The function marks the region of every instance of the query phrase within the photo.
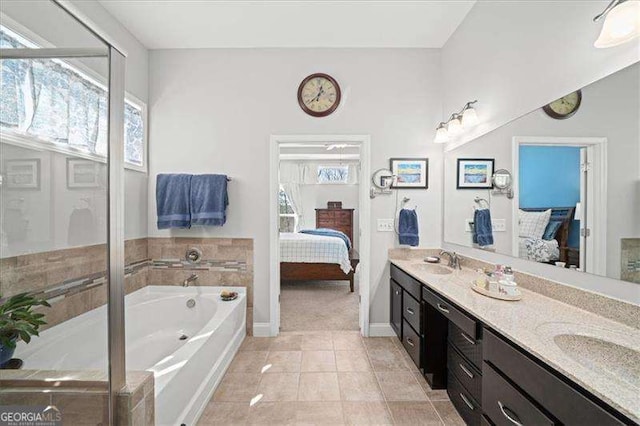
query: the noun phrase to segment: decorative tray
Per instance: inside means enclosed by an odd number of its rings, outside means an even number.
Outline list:
[[[502,294],[495,292],[490,291],[472,284],[471,287],[474,291],[485,296],[490,297],[496,299],[507,301],[517,301],[522,299],[522,295],[519,291],[517,295],[508,295]]]

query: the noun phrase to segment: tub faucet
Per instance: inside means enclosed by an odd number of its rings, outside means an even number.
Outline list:
[[[183,287],[187,287],[191,284],[190,283],[194,282],[198,279],[198,275],[194,274],[192,274],[192,275],[183,281],[182,285]]]
[[[451,252],[443,250],[440,252],[440,256],[446,255],[449,256],[449,261],[448,266],[453,268],[454,269],[462,269],[460,263],[460,258],[455,252]]]

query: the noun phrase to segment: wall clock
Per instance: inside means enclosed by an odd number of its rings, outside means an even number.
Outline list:
[[[335,111],[339,105],[341,97],[340,87],[334,78],[326,74],[320,73],[315,73],[305,78],[301,83],[298,89],[298,102],[303,111],[312,116],[317,117],[324,117],[329,115]]]
[[[554,101],[548,104],[543,107],[544,112],[549,116],[555,119],[566,119],[574,115],[578,110],[581,104],[582,94],[580,89]]]

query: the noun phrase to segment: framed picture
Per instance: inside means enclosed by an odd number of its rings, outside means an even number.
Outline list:
[[[99,163],[88,160],[73,158],[67,158],[67,188],[71,189],[92,188],[100,187],[99,176]]]
[[[14,160],[7,160],[5,164],[6,174],[7,188],[12,189],[23,189],[36,190],[40,189],[40,159],[19,159]]]
[[[457,189],[489,189],[493,188],[492,178],[494,171],[494,159],[457,159]]]
[[[396,177],[395,181],[391,188],[419,188],[424,189],[428,188],[428,158],[390,158],[390,168],[392,172]]]

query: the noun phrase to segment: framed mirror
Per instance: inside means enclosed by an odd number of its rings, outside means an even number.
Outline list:
[[[555,268],[560,267],[640,284],[640,64],[636,63],[581,89],[582,101],[578,109],[570,118],[559,120],[546,114],[542,107],[470,142],[445,153],[444,212],[444,242],[506,255]],[[489,157],[495,159],[496,172],[492,175],[493,189],[456,189],[458,159]],[[467,225],[473,217],[474,197],[490,200],[494,245],[481,247],[472,244],[472,228]]]
[[[372,176],[372,185],[379,190],[388,190],[392,186],[394,178],[393,172],[388,169],[382,168],[375,171]]]

